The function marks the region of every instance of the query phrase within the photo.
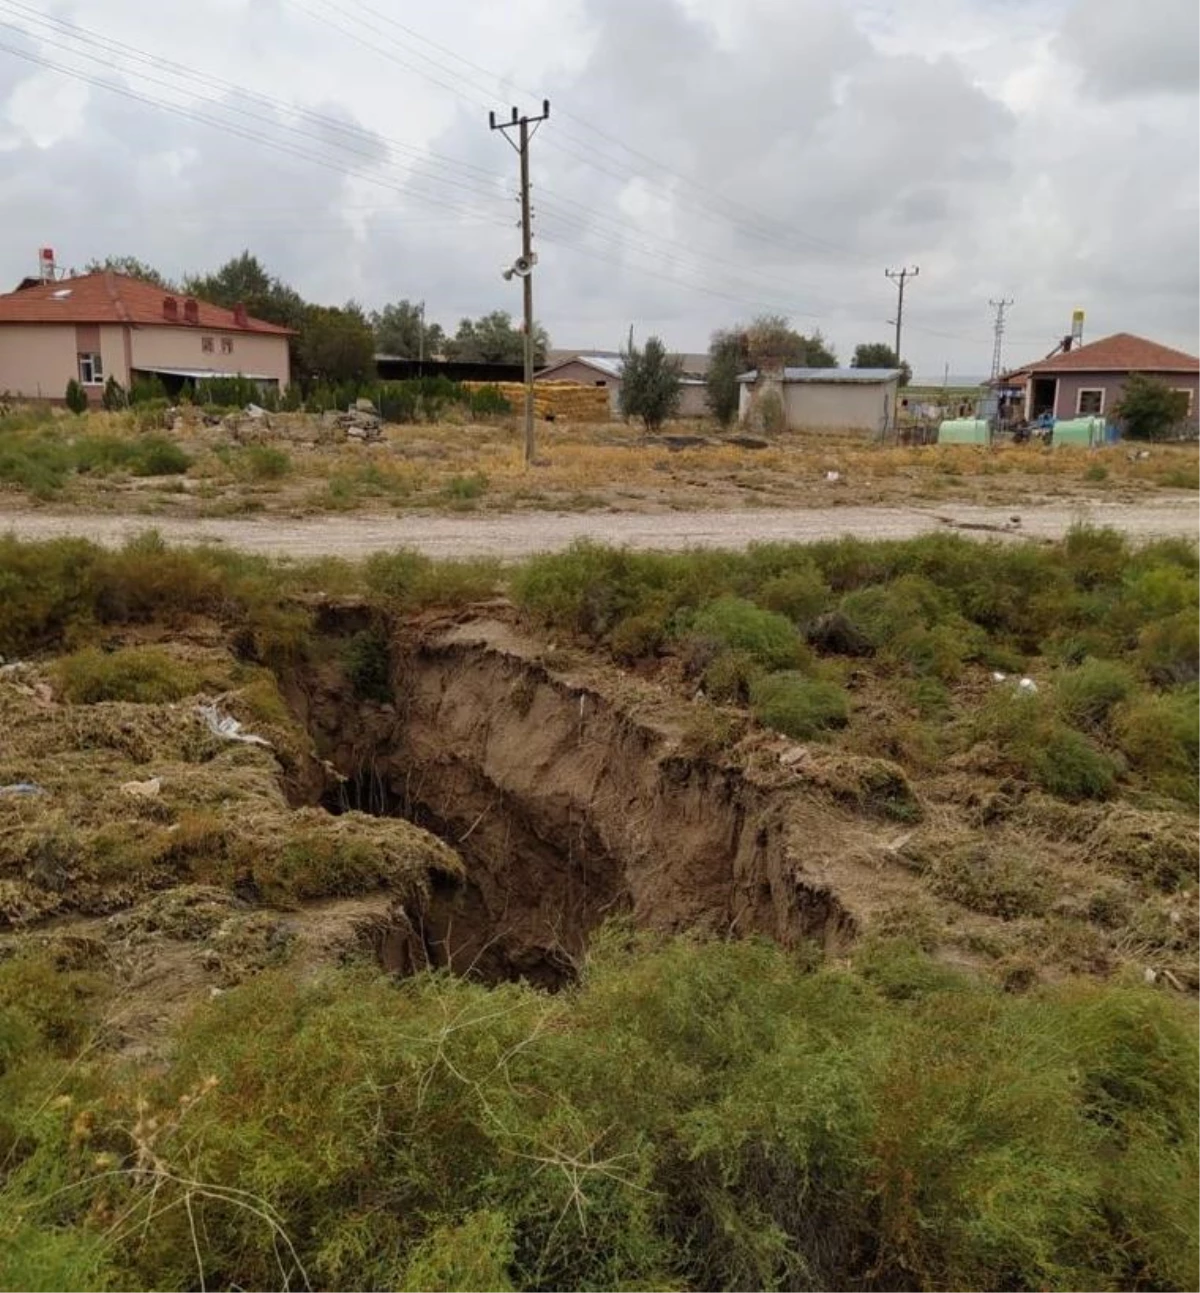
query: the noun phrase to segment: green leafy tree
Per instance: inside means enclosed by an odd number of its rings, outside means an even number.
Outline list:
[[[444,331],[439,324],[425,323],[421,305],[402,299],[370,315],[370,323],[374,331],[377,349],[383,353],[409,359],[428,358],[442,351],[445,341]]]
[[[800,367],[832,367],[837,365],[837,356],[818,329],[807,337],[791,327],[789,319],[781,315],[760,315],[744,330],[747,354],[752,365],[756,367],[772,363]]]
[[[1165,381],[1142,374],[1132,374],[1126,382],[1123,394],[1114,411],[1123,424],[1125,434],[1131,439],[1154,439],[1162,437],[1187,419],[1189,401],[1187,392],[1173,390]]]
[[[77,415],[84,413],[88,407],[88,398],[86,392],[77,379],[72,378],[67,382],[64,399],[66,406],[71,412]]]
[[[622,382],[620,396],[621,410],[625,418],[640,417],[648,430],[656,430],[678,410],[682,387],[681,379],[682,362],[669,356],[659,337],[650,337],[642,351],[633,344],[632,331],[628,345],[622,353]]]
[[[177,285],[152,266],[131,255],[109,256],[102,259],[93,259],[86,264],[84,272],[88,274],[109,271],[146,281],[169,291],[177,291]]]
[[[304,382],[316,384],[363,383],[374,376],[375,335],[360,310],[352,304],[344,308],[311,305],[307,306],[297,342],[297,363]]]
[[[713,415],[722,427],[728,427],[736,418],[739,405],[738,374],[749,367],[744,334],[736,331],[718,331],[712,335],[709,350],[710,361],[706,381],[708,403]]]
[[[494,311],[476,320],[462,318],[454,337],[446,340],[444,350],[449,358],[466,362],[497,363],[522,363],[524,355],[524,332],[514,325],[510,314],[505,311]],[[539,365],[544,363],[549,344],[549,337],[544,328],[535,322],[534,335],[534,362]]]
[[[226,263],[213,273],[185,277],[182,287],[188,294],[228,309],[240,304],[255,318],[300,331],[306,320],[306,303],[299,293],[269,273],[257,258],[247,250]]]
[[[901,369],[900,386],[905,386],[911,381],[911,368],[907,362],[899,360],[893,348],[885,343],[862,343],[856,346],[851,366],[858,368]]]

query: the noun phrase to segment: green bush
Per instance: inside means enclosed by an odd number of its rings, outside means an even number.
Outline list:
[[[752,683],[762,672],[761,667],[749,653],[739,650],[722,649],[703,671],[702,678],[704,693],[716,703],[746,704],[750,701]]]
[[[1193,607],[1147,625],[1138,635],[1137,658],[1153,680],[1160,685],[1194,682],[1200,675],[1200,619]]]
[[[750,683],[751,710],[760,722],[795,739],[807,739],[831,728],[844,727],[848,721],[849,709],[846,693],[834,684],[809,678],[797,673],[784,672],[760,676]]]
[[[472,417],[481,418],[512,414],[512,405],[495,384],[486,384],[471,391],[469,397],[469,406]]]
[[[66,386],[64,402],[67,408],[76,415],[81,415],[87,411],[89,403],[87,393],[77,379],[71,377]]]
[[[91,647],[60,658],[54,662],[53,673],[58,687],[64,698],[72,703],[89,704],[111,701],[125,701],[147,704],[160,704],[175,701],[195,692],[199,681],[195,672],[172,655],[158,648],[126,648],[109,654]]]
[[[167,402],[169,398],[167,390],[160,377],[155,374],[134,376],[131,382],[129,393],[129,405],[134,406],[160,401]]]
[[[50,1056],[28,1023],[0,1088],[0,1142],[15,1147],[0,1192],[0,1283],[17,1288],[19,1271],[68,1287],[95,1287],[99,1242],[110,1287],[865,1288],[1163,1289],[1191,1287],[1196,1270],[1196,1024],[1188,1005],[1140,986],[1068,983],[1020,995],[1004,994],[928,961],[912,944],[868,943],[848,969],[759,942],[639,935],[617,925],[596,935],[577,989],[551,996],[512,983],[493,988],[433,973],[398,983],[361,968],[304,976],[285,966],[226,992],[183,1025],[168,1068],[91,1056],[77,1032]],[[11,961],[0,967],[0,1005],[63,997],[49,968],[6,987]]]
[[[408,382],[390,382],[381,384],[378,391],[377,404],[380,415],[387,423],[411,423],[416,421],[419,403],[419,392],[415,384]]]
[[[242,408],[251,403],[262,405],[263,397],[262,388],[258,382],[238,373],[232,376],[218,376],[203,378],[197,383],[195,398],[196,402],[203,405],[217,405],[229,408]]]
[[[1200,772],[1200,692],[1195,685],[1162,695],[1142,694],[1117,707],[1113,717],[1113,727],[1118,745],[1133,766],[1157,788],[1188,803],[1195,803]]]
[[[830,590],[819,570],[811,563],[767,579],[756,592],[753,599],[763,608],[786,616],[802,630],[827,608],[831,600]]]
[[[764,610],[741,598],[730,596],[721,596],[702,607],[694,616],[689,627],[693,634],[719,642],[730,648],[742,651],[765,668],[775,670],[796,666],[805,662],[808,652],[791,621],[782,615]]]
[[[1104,660],[1087,660],[1077,668],[1060,672],[1054,682],[1054,700],[1060,713],[1070,725],[1090,730],[1101,730],[1106,727],[1113,708],[1132,694],[1138,685],[1130,670],[1115,662]]]
[[[619,622],[610,635],[609,648],[616,659],[629,664],[658,655],[667,637],[667,628],[662,615],[644,611]]]
[[[476,500],[486,493],[488,486],[487,476],[480,471],[467,475],[454,475],[441,490],[444,498],[452,501],[463,502]]]
[[[164,437],[151,435],[143,437],[133,442],[128,468],[134,476],[144,477],[166,475],[176,475],[186,473],[191,464],[191,458],[178,444]]]
[[[292,459],[285,449],[269,445],[258,444],[248,446],[240,451],[237,458],[237,465],[250,479],[258,481],[279,480],[289,474],[292,468]]]
[[[388,634],[381,626],[359,631],[349,639],[342,650],[342,666],[358,698],[385,703],[393,699],[391,649]]]
[[[104,385],[102,400],[103,408],[107,411],[120,411],[128,406],[128,396],[122,385],[114,376],[110,375]]]
[[[1049,793],[1067,800],[1100,799],[1108,797],[1115,787],[1116,769],[1112,759],[1100,751],[1080,733],[1068,728],[1052,725],[1045,731],[1039,744],[1029,755],[1028,766],[1035,781]]]

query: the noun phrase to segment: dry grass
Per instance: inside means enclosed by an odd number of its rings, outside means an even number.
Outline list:
[[[120,470],[71,475],[46,501],[78,508],[183,516],[405,509],[512,511],[535,510],[641,510],[891,503],[939,499],[1000,505],[1027,503],[1032,498],[1134,497],[1161,489],[1195,489],[1198,477],[1196,446],[1152,446],[1149,457],[1139,460],[1123,445],[1089,452],[1013,445],[999,449],[875,446],[851,435],[784,433],[765,450],[723,442],[714,424],[684,421],[667,427],[667,437],[703,436],[709,443],[671,448],[668,439],[647,440],[638,426],[544,423],[538,427],[539,460],[534,469],[525,468],[515,419],[387,426],[379,444],[330,443],[318,417],[275,414],[270,430],[254,429],[252,442],[238,443],[226,426],[208,426],[193,412],[171,434],[192,460],[186,473],[169,478],[139,477]],[[92,413],[82,420],[63,418],[16,435],[132,439],[141,435],[130,414]],[[2,487],[20,494],[18,481]]]

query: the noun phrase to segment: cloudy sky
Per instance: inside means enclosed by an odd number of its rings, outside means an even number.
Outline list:
[[[308,297],[329,303],[425,299],[430,316],[452,327],[460,315],[519,308],[519,291],[499,276],[518,248],[515,153],[487,129],[487,109],[553,107],[532,148],[537,248],[537,311],[557,346],[617,348],[631,324],[681,350],[703,350],[711,331],[766,311],[788,314],[804,332],[819,327],[847,362],[857,341],[890,339],[896,294],[884,268],[921,267],[906,296],[904,352],[920,375],[987,373],[991,355],[991,299],[1013,297],[1004,358],[1014,362],[1046,353],[1083,307],[1088,338],[1128,330],[1197,352],[1200,264],[1197,0],[445,0],[0,0],[0,283],[33,271],[38,246],[53,245],[64,267],[109,254],[134,254],[172,274],[214,267],[247,246]]]

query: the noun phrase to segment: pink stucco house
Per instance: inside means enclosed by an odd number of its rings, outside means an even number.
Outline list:
[[[241,374],[280,391],[289,384],[289,330],[251,317],[240,307],[231,310],[170,292],[149,282],[105,270],[71,278],[30,284],[0,297],[0,392],[22,397],[61,400],[72,376],[82,384],[91,402],[98,403],[106,378],[113,376],[127,389],[136,377],[157,374],[171,390],[186,380]]]
[[[1189,395],[1188,418],[1195,419],[1200,398],[1200,358],[1128,333],[1119,333],[1019,368],[1000,378],[1002,385],[1023,393],[1025,419],[1034,420],[1047,413],[1060,420],[1095,414],[1113,421],[1127,378],[1134,372],[1157,378]]]

